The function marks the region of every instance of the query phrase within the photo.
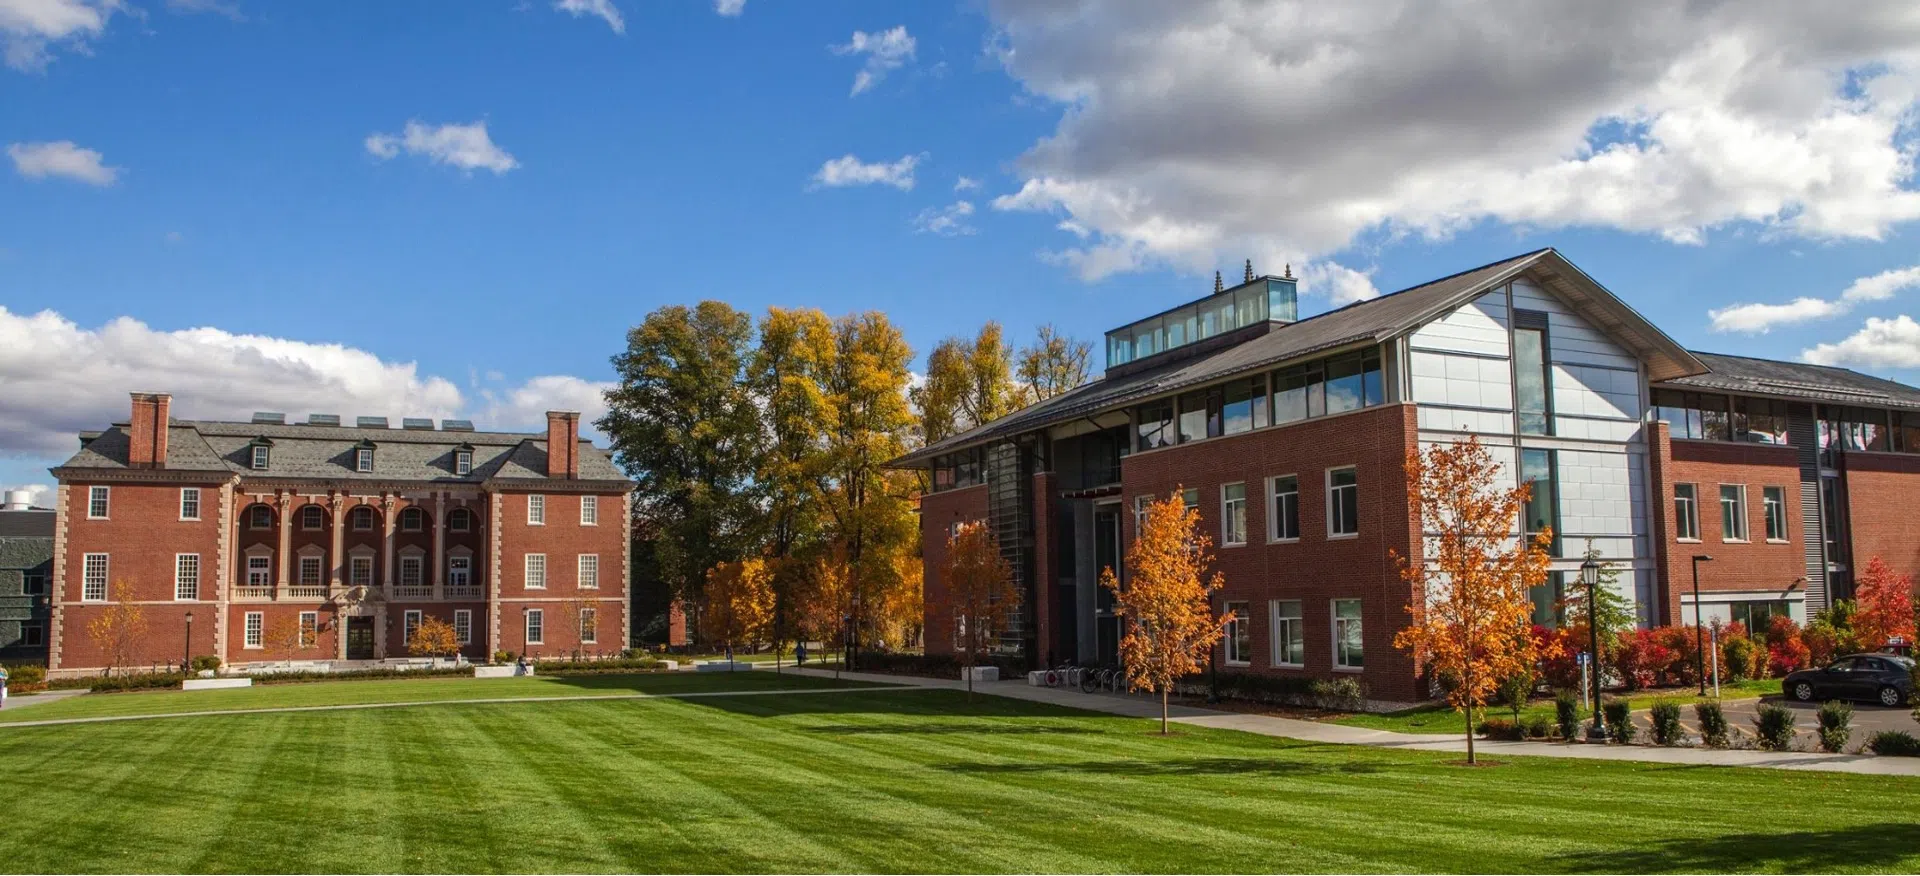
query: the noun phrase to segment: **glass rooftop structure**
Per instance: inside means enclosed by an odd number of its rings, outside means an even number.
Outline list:
[[[1261,322],[1292,322],[1297,320],[1297,287],[1294,278],[1268,277],[1260,278],[1106,333],[1106,367],[1110,368],[1179,348],[1218,335]]]

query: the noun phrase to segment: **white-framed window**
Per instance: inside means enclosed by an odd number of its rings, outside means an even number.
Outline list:
[[[306,505],[301,510],[300,526],[303,530],[315,531],[325,528],[325,515],[323,509],[317,505]]]
[[[468,609],[456,609],[453,614],[453,625],[457,642],[463,645],[472,644],[472,611]]]
[[[472,470],[472,451],[461,450],[455,452],[454,472],[458,476],[466,476],[470,474]]]
[[[201,489],[196,487],[183,487],[180,492],[180,499],[179,518],[184,521],[196,521],[200,519],[201,513]]]
[[[375,515],[372,508],[365,506],[360,506],[353,509],[349,513],[351,528],[355,531],[372,531],[375,527]]]
[[[598,589],[598,556],[594,554],[582,554],[577,557],[577,587],[583,589]]]
[[[597,608],[591,607],[583,607],[580,611],[580,644],[597,644]]]
[[[105,553],[88,553],[83,555],[83,580],[82,597],[83,601],[103,601],[107,599],[108,593],[109,555]]]
[[[580,497],[580,526],[597,526],[597,496],[588,495]]]
[[[1771,542],[1783,542],[1788,540],[1785,497],[1784,487],[1768,486],[1763,488],[1763,504],[1764,508],[1767,540]]]
[[[1181,496],[1185,510],[1192,511],[1199,507],[1200,499],[1200,490],[1197,488],[1183,488]]]
[[[1361,613],[1361,599],[1335,599],[1332,603],[1334,651],[1334,664],[1336,668],[1355,669],[1362,668],[1364,664],[1364,644]]]
[[[1246,486],[1243,482],[1223,485],[1221,489],[1222,505],[1222,544],[1226,546],[1244,545],[1247,539],[1246,528]]]
[[[355,468],[356,472],[368,473],[372,472],[374,467],[374,450],[370,448],[356,448],[355,453]]]
[[[1745,485],[1722,484],[1719,488],[1719,499],[1723,522],[1723,541],[1738,542],[1748,541],[1748,530],[1745,509]]]
[[[248,612],[244,614],[243,625],[243,647],[249,649],[258,649],[263,647],[264,633],[264,612]]]
[[[464,508],[454,508],[448,514],[447,523],[450,531],[464,533],[470,531],[472,524],[472,513]]]
[[[423,568],[424,563],[422,556],[412,555],[399,557],[398,574],[400,586],[422,586],[424,577]]]
[[[455,587],[465,587],[469,585],[471,576],[471,559],[463,556],[454,556],[447,559],[448,584]]]
[[[1303,667],[1305,651],[1303,623],[1300,600],[1271,600],[1270,605],[1271,657],[1272,665],[1284,667]]]
[[[176,577],[175,600],[180,601],[198,600],[201,563],[199,554],[184,553],[176,555]]]
[[[1228,602],[1225,608],[1234,615],[1234,619],[1227,624],[1224,637],[1225,661],[1228,665],[1249,665],[1251,654],[1251,622],[1245,602]]]
[[[317,643],[318,621],[318,613],[311,611],[299,612],[298,619],[300,647],[305,648],[312,648]]]
[[[1357,468],[1347,467],[1327,470],[1327,482],[1328,534],[1330,538],[1341,538],[1358,536],[1359,528],[1357,505]]]
[[[247,511],[247,525],[249,529],[256,530],[272,529],[274,522],[272,508],[264,504],[256,504],[249,507]]]
[[[532,525],[543,525],[545,521],[545,496],[540,494],[530,494],[527,498],[527,524]]]
[[[543,609],[527,609],[525,616],[525,640],[527,644],[543,644]]]
[[[1699,532],[1696,485],[1689,483],[1676,483],[1674,487],[1674,501],[1676,525],[1675,538],[1682,541],[1698,541]]]
[[[1297,541],[1299,537],[1299,489],[1297,476],[1285,475],[1269,478],[1268,523],[1268,537],[1270,541],[1280,542]]]
[[[421,610],[405,610],[403,617],[403,643],[410,646],[421,624],[423,615]]]
[[[350,573],[349,584],[353,586],[370,586],[373,582],[374,559],[370,556],[358,556],[350,558],[349,569]]]
[[[301,585],[316,586],[323,584],[323,557],[315,555],[300,557],[298,563],[298,581]]]
[[[272,586],[272,573],[273,561],[270,555],[253,555],[246,558],[246,579],[248,586],[257,587]]]
[[[425,512],[419,508],[406,508],[400,513],[399,522],[401,531],[423,531],[425,524]]]
[[[1135,497],[1133,510],[1134,526],[1134,536],[1137,540],[1143,534],[1148,512],[1148,508],[1152,501],[1152,496],[1143,495]]]
[[[525,556],[524,585],[527,589],[545,589],[547,585],[546,578],[546,558],[545,554],[530,553]]]
[[[88,519],[108,519],[110,510],[110,488],[106,486],[91,486],[89,490],[89,495],[87,515]]]
[[[250,467],[255,470],[263,470],[268,468],[270,460],[270,446],[262,444],[256,444],[251,447]]]

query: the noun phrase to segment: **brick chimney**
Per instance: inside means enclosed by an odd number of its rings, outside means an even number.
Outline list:
[[[576,479],[580,473],[577,458],[579,413],[566,411],[548,411],[547,415],[548,477],[556,479]]]
[[[129,429],[129,465],[135,468],[165,468],[167,453],[169,416],[171,398],[168,393],[130,393],[132,403]]]

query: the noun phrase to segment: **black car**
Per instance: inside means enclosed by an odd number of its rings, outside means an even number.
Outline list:
[[[1913,659],[1888,653],[1850,655],[1837,659],[1826,667],[1800,670],[1787,675],[1783,681],[1783,690],[1787,696],[1803,702],[1819,700],[1865,700],[1892,707],[1908,702],[1913,693]]]

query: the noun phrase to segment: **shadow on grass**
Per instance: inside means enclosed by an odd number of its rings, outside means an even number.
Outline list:
[[[1027,735],[1077,734],[1097,734],[1102,731],[1083,727],[1040,725],[1010,725],[947,723],[917,723],[906,725],[828,725],[806,728],[809,732],[833,735],[911,735],[934,734]]]
[[[1902,836],[1913,836],[1917,826],[1911,822],[1891,822],[1834,829],[1678,838],[1647,844],[1626,850],[1575,854],[1561,858],[1558,868],[1571,872],[1633,873],[1638,872],[1722,872],[1754,870],[1776,872],[1834,872],[1857,869],[1878,872],[1902,872],[1901,863],[1915,851],[1913,844],[1896,839]]]
[[[1145,760],[1118,759],[1059,763],[1016,762],[995,763],[961,762],[936,765],[936,769],[958,773],[987,774],[1076,774],[1114,776],[1208,776],[1215,775],[1275,777],[1335,774],[1368,774],[1381,772],[1374,764],[1348,762],[1330,763],[1268,758],[1188,758]]]

